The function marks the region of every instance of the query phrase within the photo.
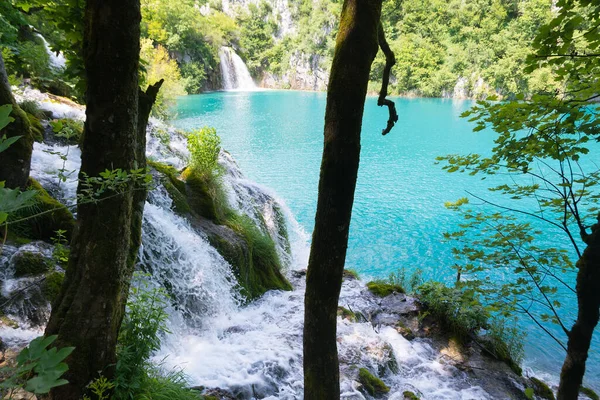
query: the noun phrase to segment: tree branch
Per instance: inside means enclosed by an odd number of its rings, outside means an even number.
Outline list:
[[[396,62],[394,54],[387,43],[382,25],[380,23],[378,31],[378,35],[379,45],[386,58],[386,63],[384,69],[382,80],[382,84],[378,99],[377,106],[387,106],[389,110],[389,117],[386,128],[382,131],[382,135],[385,135],[390,132],[393,127],[398,120],[398,114],[397,114],[394,102],[386,98],[388,93],[388,88],[391,69]]]

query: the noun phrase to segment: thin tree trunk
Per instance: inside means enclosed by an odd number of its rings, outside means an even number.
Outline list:
[[[26,114],[20,108],[17,104],[12,94],[2,55],[0,53],[0,106],[8,104],[12,105],[11,117],[15,120],[6,127],[0,131],[0,137],[6,135],[7,138],[18,136],[22,137],[0,154],[0,181],[4,181],[7,188],[25,188],[29,177],[31,158],[34,140],[29,121]]]
[[[339,399],[340,392],[338,358],[336,340],[336,316],[348,241],[348,236],[359,162],[361,125],[371,65],[378,50],[378,33],[382,2],[378,0],[344,0],[328,88],[324,135],[324,147],[321,167],[317,211],[308,268],[305,301],[304,348],[304,399],[309,400],[326,400]]]
[[[65,376],[69,384],[53,389],[50,398],[58,400],[79,400],[88,384],[100,374],[111,377],[114,364],[117,338],[122,320],[141,233],[141,217],[146,194],[144,190],[136,190],[131,183],[128,191],[119,195],[108,193],[98,203],[78,204],[78,218],[71,245],[71,254],[64,284],[54,305],[46,331],[46,335],[59,334],[58,346],[75,346],[75,350],[67,361],[69,369]],[[145,125],[156,93],[148,98],[139,94],[138,79],[141,16],[139,0],[87,0],[85,14],[84,59],[86,70],[87,86],[86,101],[87,105],[80,180],[84,174],[94,178],[105,170],[121,169],[127,171],[145,167]]]
[[[592,229],[592,234],[586,237],[587,246],[577,264],[578,269],[576,290],[578,302],[578,317],[568,336],[567,354],[562,367],[557,400],[576,400],[584,377],[587,358],[594,330],[598,323],[600,314],[600,215],[599,222]]]

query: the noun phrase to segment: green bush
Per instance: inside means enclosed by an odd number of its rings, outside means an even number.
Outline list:
[[[427,313],[431,315],[444,327],[457,337],[460,341],[465,342],[472,339],[480,341],[486,350],[498,359],[507,363],[517,374],[521,375],[521,369],[519,365],[523,357],[523,347],[522,332],[515,327],[508,326],[506,320],[492,315],[481,302],[479,297],[473,290],[457,287],[448,287],[438,282],[427,282],[417,288],[420,302],[425,306]],[[479,336],[480,329],[486,329],[485,335]]]
[[[150,366],[149,359],[152,354],[160,348],[160,336],[167,332],[166,320],[168,316],[165,310],[167,297],[163,289],[151,288],[146,280],[137,279],[137,284],[132,284],[129,300],[127,304],[125,316],[120,329],[118,341],[116,370],[114,384],[114,399],[124,399],[135,398],[134,394],[143,389],[143,382],[147,379]]]
[[[83,122],[74,120],[69,118],[63,118],[50,121],[50,124],[54,133],[55,133],[57,137],[65,139],[69,144],[79,144],[83,134]]]
[[[196,174],[202,177],[217,174],[219,169],[218,158],[221,148],[221,141],[214,128],[204,127],[204,128],[187,133],[187,147],[190,153],[190,166]]]
[[[448,287],[441,283],[437,282],[427,282],[418,288],[419,299],[425,307],[427,311],[431,315],[460,339],[466,341],[476,332],[481,328],[486,328],[488,319],[491,315],[480,302],[476,294],[470,290],[464,290]]]

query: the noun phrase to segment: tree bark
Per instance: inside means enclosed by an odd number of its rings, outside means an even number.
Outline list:
[[[0,55],[0,105],[11,104],[13,108],[10,116],[15,119],[6,127],[0,131],[0,137],[6,135],[7,138],[18,136],[23,136],[14,143],[6,150],[0,154],[0,181],[5,181],[6,188],[18,188],[25,189],[27,185],[27,181],[29,177],[31,158],[34,140],[29,120],[26,114],[17,104],[12,94],[7,74],[2,56]]]
[[[58,334],[57,346],[75,346],[75,350],[67,360],[69,371],[64,375],[69,384],[52,389],[50,399],[79,400],[88,384],[100,374],[111,378],[116,360],[115,354],[117,338],[124,312],[131,278],[141,238],[141,219],[147,191],[130,184],[129,190],[120,194],[108,193],[96,203],[78,203],[78,217],[71,245],[69,265],[61,292],[55,301],[50,319],[46,329],[46,335]],[[80,179],[86,174],[94,178],[105,170],[121,169],[127,171],[145,167],[145,130],[149,113],[160,85],[156,88],[156,92],[140,93],[138,82],[141,13],[139,0],[87,0],[85,14],[84,57],[87,83],[86,110]]]
[[[304,335],[304,399],[309,400],[327,400],[338,399],[340,394],[338,358],[336,340],[336,316],[346,254],[350,221],[359,163],[361,125],[371,66],[378,49],[378,31],[381,13],[382,0],[344,0],[328,88],[324,135],[324,147],[321,167],[317,208],[306,282]]]
[[[594,330],[599,321],[600,313],[600,215],[599,222],[592,229],[592,234],[585,238],[587,246],[577,264],[578,269],[576,290],[578,302],[578,317],[568,335],[567,354],[562,367],[557,398],[561,400],[576,400],[584,377],[587,358]]]

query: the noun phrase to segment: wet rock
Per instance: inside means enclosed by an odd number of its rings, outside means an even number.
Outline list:
[[[12,256],[11,263],[14,269],[14,276],[19,277],[39,275],[49,270],[52,266],[52,261],[39,252],[29,251],[20,251]]]

